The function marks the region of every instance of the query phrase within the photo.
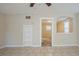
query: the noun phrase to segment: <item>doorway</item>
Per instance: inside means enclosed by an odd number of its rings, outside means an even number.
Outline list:
[[[42,47],[48,47],[52,46],[52,20],[50,19],[42,19],[41,24],[41,33],[42,37],[41,35],[42,39],[41,37],[41,43]]]

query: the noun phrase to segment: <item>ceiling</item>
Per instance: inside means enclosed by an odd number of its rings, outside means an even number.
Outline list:
[[[75,3],[76,4],[69,4],[65,3],[61,4],[55,4],[57,3],[53,4],[51,5],[53,6],[48,7],[46,4],[42,3],[37,3],[33,6],[35,7],[29,7],[30,5],[30,3],[0,3],[0,13],[7,14],[20,14],[33,13],[40,13],[38,12],[43,13],[48,13],[46,12],[51,13],[65,13],[63,12],[72,13],[78,13],[79,11],[79,4]]]

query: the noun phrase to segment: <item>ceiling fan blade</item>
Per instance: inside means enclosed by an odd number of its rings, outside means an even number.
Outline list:
[[[46,3],[46,4],[48,7],[52,5],[51,3]]]
[[[33,7],[35,3],[30,3],[30,7]]]

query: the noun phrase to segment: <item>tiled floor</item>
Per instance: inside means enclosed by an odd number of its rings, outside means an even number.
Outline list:
[[[6,48],[0,49],[0,55],[3,56],[79,56],[79,47],[45,47],[37,48],[27,47],[29,48],[25,47],[21,48],[22,47],[19,47],[15,48]]]

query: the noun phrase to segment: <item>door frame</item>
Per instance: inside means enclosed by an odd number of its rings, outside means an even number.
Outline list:
[[[40,47],[42,47],[42,43],[41,45],[42,41],[42,20],[45,19],[51,19],[52,23],[52,29],[54,28],[53,23],[53,18],[45,17],[41,18],[40,19]],[[54,37],[54,31],[53,29],[51,35],[52,37],[51,41],[52,45],[49,47],[53,47],[53,42],[54,38],[53,35]]]

